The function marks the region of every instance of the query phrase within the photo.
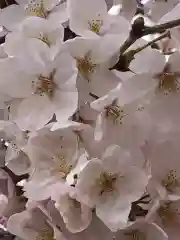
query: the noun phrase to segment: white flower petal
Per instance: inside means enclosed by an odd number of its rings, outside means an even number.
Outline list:
[[[123,82],[122,86],[119,91],[119,95],[118,100],[119,104],[122,105],[127,104],[136,100],[141,97],[142,97],[149,92],[154,91],[155,87],[157,86],[157,82],[154,80],[150,74],[136,74],[127,80]]]
[[[17,5],[13,4],[3,9],[1,9],[0,14],[0,26],[4,26],[5,27],[9,30],[11,30],[15,29],[20,22],[26,17],[25,13],[22,8],[21,8]]]
[[[79,176],[79,178],[76,186],[77,188],[78,198],[80,198],[80,201],[89,206],[89,207],[93,207],[97,202],[99,196],[99,190],[97,186],[96,188],[96,178],[97,180],[102,170],[102,168],[100,160],[96,159],[94,159],[87,163],[87,164],[83,169]]]
[[[90,208],[83,204],[82,204],[69,196],[68,194],[65,195],[60,197],[58,202],[55,203],[56,208],[58,209],[61,215],[62,216],[67,228],[70,232],[75,233],[80,232],[87,228],[91,221],[92,217],[92,213]]]
[[[118,53],[119,55],[119,50],[121,45],[126,39],[127,38],[126,34],[122,33],[123,34],[116,34],[118,35],[112,34],[108,34],[96,40],[96,43],[93,48],[91,54],[92,62],[96,64],[100,63],[105,62],[111,58],[116,54]]]
[[[118,198],[117,201],[113,200],[105,204],[102,204],[96,207],[96,213],[97,215],[111,231],[115,232],[126,227],[127,225],[129,215],[131,208],[131,203],[121,202]]]
[[[53,104],[55,108],[55,112],[57,121],[61,122],[65,122],[66,121],[74,114],[77,109],[78,103],[78,93],[76,89],[74,89],[74,91],[69,90],[61,92],[62,91],[57,91],[56,94],[53,99]]]
[[[162,72],[165,66],[166,60],[165,62],[165,58],[163,54],[156,50],[149,50],[149,49],[142,51],[135,55],[135,59],[131,62],[130,67],[130,69],[134,72],[139,74],[144,73],[157,74]],[[142,64],[143,62],[143,66]]]
[[[90,23],[94,20],[105,20],[107,16],[107,6],[104,0],[99,0],[98,2],[94,0],[90,2],[87,0],[69,0],[67,5],[68,9],[68,13],[70,17],[70,28],[76,33],[83,36],[88,36],[90,33],[89,23]],[[96,34],[92,32],[91,36],[94,37],[92,36]]]
[[[175,20],[179,18],[180,16],[180,4],[177,4],[172,10],[167,12],[159,21],[158,23],[160,24],[165,23],[169,21]]]
[[[136,167],[131,166],[123,175],[123,171],[122,174],[124,177],[118,179],[117,186],[121,195],[121,198],[128,202],[130,201],[131,202],[138,200],[143,194],[148,183],[149,179],[149,177],[145,171]]]
[[[20,104],[18,108],[18,112],[17,117],[15,120],[16,124],[20,127],[18,128],[22,129],[23,131],[28,130],[33,131],[41,128],[51,120],[53,116],[54,112],[54,108],[50,101],[49,101],[48,97],[44,96],[33,95],[31,98],[24,99]]]

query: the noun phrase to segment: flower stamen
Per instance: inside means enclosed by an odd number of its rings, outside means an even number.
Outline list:
[[[39,232],[36,238],[36,240],[55,240],[53,235],[53,231],[48,230],[44,230],[40,232]]]
[[[105,108],[106,112],[105,111],[106,117],[106,118],[113,121],[113,123],[114,123],[117,124],[115,123],[123,124],[123,118],[127,115],[122,108],[118,105],[117,104],[115,100],[113,103]]]
[[[168,72],[163,72],[159,77],[159,82],[157,87],[157,91],[160,92],[161,92],[165,95],[168,95],[170,93],[174,93],[179,91],[180,87],[180,82],[178,80],[178,75],[177,77],[176,73]]]
[[[117,177],[114,173],[114,175],[109,173],[103,172],[100,175],[99,180],[98,178],[97,183],[99,185],[100,189],[100,193],[101,195],[105,192],[112,192],[115,188],[115,182],[117,178]]]
[[[42,33],[41,32],[38,38],[40,40],[46,44],[47,44],[48,47],[52,46],[51,45],[51,43],[47,35]]]
[[[177,187],[180,187],[180,180],[177,176],[177,174],[176,170],[170,170],[169,172],[164,179],[163,178],[162,184],[167,190],[168,191],[172,193]]]
[[[33,94],[37,94],[41,96],[43,96],[45,94],[49,97],[51,98],[53,96],[55,88],[55,85],[53,81],[54,76],[55,72],[54,70],[47,78],[47,76],[39,75],[38,79],[35,83],[35,81],[32,81],[32,85],[35,90],[33,93]]]
[[[44,18],[47,18],[48,14],[48,11],[45,10],[44,5],[44,0],[42,0],[38,3],[37,4],[35,0],[31,0],[28,4],[25,9],[25,11],[31,15]]]
[[[94,19],[95,20],[88,21],[89,28],[91,31],[96,33],[97,34],[101,33],[100,32],[100,30],[103,24],[103,20],[99,19]],[[100,15],[99,13],[98,18],[100,17]]]
[[[125,236],[128,236],[128,239],[131,240],[129,239],[134,240],[146,240],[146,237],[144,233],[138,230],[132,230],[132,231],[124,233]]]
[[[77,63],[77,67],[79,71],[85,79],[89,82],[90,82],[90,78],[89,78],[90,76],[89,75],[93,73],[97,65],[92,63],[92,60],[90,56],[90,52],[89,52],[82,58],[76,58]]]
[[[55,171],[57,171],[62,175],[64,175],[61,177],[66,178],[68,174],[69,174],[72,169],[73,166],[72,165],[67,163],[66,158],[67,157],[62,156],[64,155],[58,154],[56,155],[55,155],[52,159],[56,165],[56,167]]]

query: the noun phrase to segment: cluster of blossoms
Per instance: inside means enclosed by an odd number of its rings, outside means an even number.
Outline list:
[[[0,107],[3,113],[0,123],[0,130],[5,156],[1,153],[0,170],[0,225],[18,239],[25,240],[98,240],[102,239],[109,240],[174,240],[179,239],[180,231],[180,107],[180,54],[179,49],[180,29],[180,0],[140,1],[144,6],[144,16],[137,17],[137,0],[116,0],[110,5],[103,0],[16,0],[17,3],[0,10],[0,24],[6,34],[5,43],[0,46]],[[64,33],[67,28],[72,32],[74,37],[65,41]]]

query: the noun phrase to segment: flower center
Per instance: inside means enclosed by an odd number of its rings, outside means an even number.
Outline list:
[[[48,230],[44,230],[40,232],[39,232],[36,238],[36,240],[55,240],[53,235],[53,231]]]
[[[177,209],[172,207],[172,202],[170,201],[166,201],[168,202],[163,203],[157,211],[157,213],[161,219],[163,225],[165,226],[179,223],[179,218],[180,212],[179,214],[179,209]]]
[[[117,177],[114,173],[114,175],[109,173],[104,172],[103,171],[100,175],[99,179],[97,181],[98,186],[99,184],[101,196],[104,192],[112,192],[115,188],[115,184]]]
[[[47,18],[48,14],[48,11],[45,10],[44,5],[44,0],[40,0],[37,4],[37,0],[31,0],[27,5],[25,9],[26,12],[31,15],[40,17],[45,18]]]
[[[132,230],[132,231],[124,233],[125,236],[127,236],[129,240],[146,240],[147,239],[144,233],[138,230]]]
[[[42,33],[40,33],[39,37],[37,38],[49,46],[47,47],[50,47],[51,43],[47,35]]]
[[[125,114],[124,110],[119,106],[115,103],[117,102],[115,100],[113,103],[105,108],[106,112],[105,111],[106,117],[106,118],[113,121],[113,123],[117,123],[122,124],[123,122],[123,118],[128,114]]]
[[[168,191],[172,193],[177,187],[180,187],[180,180],[177,176],[177,174],[176,170],[170,170],[170,171],[163,180],[162,183],[162,184],[167,190]]]
[[[180,83],[177,78],[177,75],[174,73],[169,72],[166,72],[162,73],[159,77],[159,81],[158,86],[157,88],[158,92],[162,92],[164,95],[168,95],[169,93],[178,92],[180,88]]]
[[[36,90],[32,93],[34,94],[37,94],[41,96],[43,96],[45,94],[49,97],[51,98],[53,95],[55,89],[55,85],[53,81],[54,76],[55,72],[54,70],[53,72],[51,72],[49,76],[47,76],[39,75],[38,79],[35,83],[35,81],[32,81],[32,85],[33,89],[34,89]]]
[[[17,155],[22,151],[18,148],[17,144],[16,144],[12,141],[8,140],[7,143],[8,143],[8,147],[10,147],[14,153],[18,154]]]
[[[96,19],[89,21],[88,22],[89,28],[91,31],[96,33],[97,34],[101,33],[100,32],[101,27],[103,24],[103,20],[100,19],[100,14],[99,14],[97,19]]]
[[[97,65],[92,63],[91,57],[90,56],[90,52],[89,52],[83,57],[85,58],[76,58],[77,63],[77,67],[79,71],[82,75],[88,82],[90,81],[89,77],[90,77],[89,75],[93,73]]]
[[[68,174],[69,174],[72,169],[73,166],[72,165],[67,163],[66,159],[67,158],[61,155],[62,154],[59,154],[55,155],[52,159],[56,166],[56,167],[55,171],[57,172],[58,171],[63,178],[66,178]]]

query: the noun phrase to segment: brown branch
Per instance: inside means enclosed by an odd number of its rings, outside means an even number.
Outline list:
[[[169,37],[167,38],[171,38],[171,35],[169,30],[168,32],[167,32],[164,34],[163,34],[160,36],[154,39],[141,47],[138,48],[134,50],[134,55],[140,52],[148,47],[153,45],[155,43],[163,39]]]
[[[147,26],[146,28],[143,32],[143,36],[151,34],[160,33],[164,32],[165,30],[170,29],[175,27],[180,26],[180,19],[176,19],[178,20],[173,20],[166,23],[153,26],[148,28]]]
[[[156,38],[144,45],[136,49],[133,49],[128,51],[122,55],[121,54],[119,60],[116,64],[116,65],[109,69],[110,70],[117,69],[115,70],[122,71],[130,71],[129,66],[131,62],[134,58],[135,54],[139,53],[140,52],[150,46],[151,46],[157,42],[163,39],[168,37],[169,38],[171,37],[170,32],[169,30],[168,32],[167,32]]]
[[[162,33],[167,30],[175,27],[180,26],[180,19],[178,19],[176,20],[170,21],[166,23],[160,24],[150,27],[144,26],[144,28],[141,22],[141,25],[139,25],[143,28],[139,30],[138,27],[139,22],[138,21],[133,24],[132,26],[132,30],[128,38],[121,47],[120,50],[120,55],[121,55],[137,40],[142,37],[151,34]],[[135,33],[137,32],[133,30],[136,29],[138,29],[138,30],[138,34]]]

